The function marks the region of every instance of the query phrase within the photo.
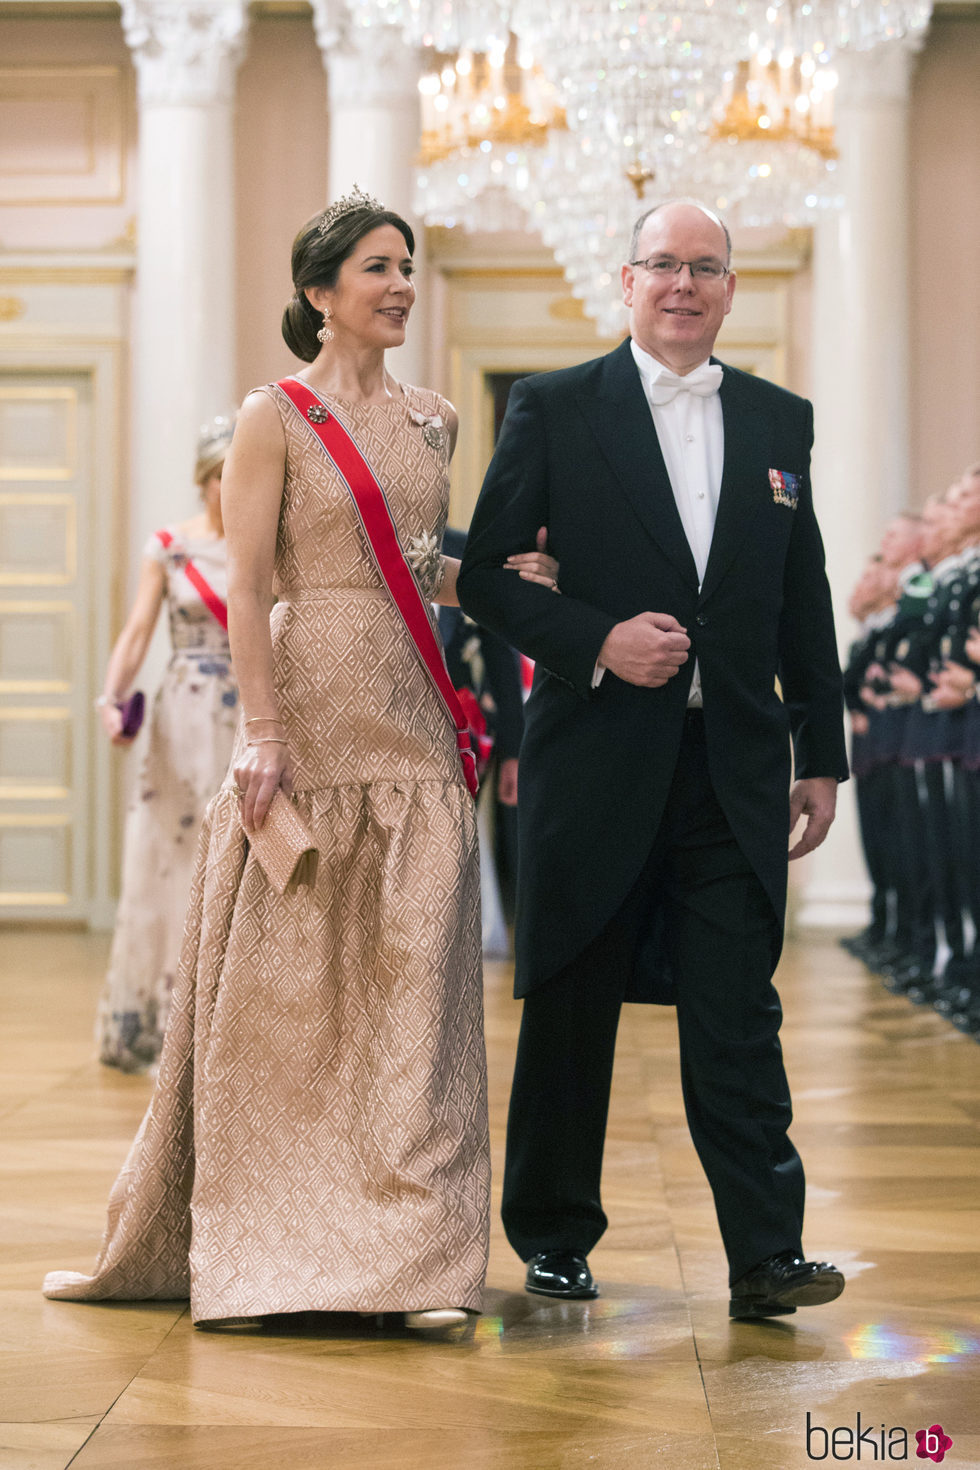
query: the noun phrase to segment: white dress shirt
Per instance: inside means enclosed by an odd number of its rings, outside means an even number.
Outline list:
[[[681,391],[668,403],[657,405],[650,402],[650,388],[665,370],[664,365],[644,351],[634,340],[631,346],[651,412],[680,519],[694,559],[700,586],[703,581],[714,530],[723,472],[724,440],[722,407],[718,392],[706,397]],[[689,707],[701,707],[702,699],[699,668],[696,661],[688,698]],[[597,686],[606,670],[598,663],[592,685]]]

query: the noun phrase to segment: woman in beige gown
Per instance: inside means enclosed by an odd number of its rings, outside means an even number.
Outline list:
[[[44,1282],[48,1297],[91,1300],[189,1297],[199,1324],[301,1311],[403,1312],[410,1327],[442,1327],[480,1309],[488,1246],[489,1163],[482,1014],[479,883],[474,805],[463,778],[453,729],[371,559],[352,501],[315,435],[274,384],[250,394],[243,407],[223,479],[231,641],[244,709],[231,772],[205,820],[175,995],[154,1098],[110,1198],[107,1230],[93,1276],[54,1271]],[[418,581],[426,596],[455,601],[456,563],[432,554],[445,526],[455,411],[434,392],[398,384],[384,368],[384,351],[401,343],[413,299],[410,228],[375,202],[351,196],[308,223],[293,245],[294,295],[282,323],[288,345],[311,364],[300,376],[351,433],[384,486],[403,550],[418,552]],[[293,793],[321,851],[316,885],[279,896],[271,889],[242,829],[260,825],[277,786]],[[532,552],[513,558],[519,574],[554,584],[555,563]]]
[[[200,515],[152,534],[144,548],[139,584],[132,610],[112,650],[98,704],[103,730],[115,746],[129,746],[136,737],[123,734],[121,705],[143,663],[161,608],[166,604],[172,653],[150,712],[147,744],[126,818],[122,883],[112,947],[94,1029],[100,1062],[128,1072],[145,1071],[156,1063],[162,1044],[180,952],[199,835],[207,805],[227,772],[238,721],[238,699],[226,627],[220,620],[226,598],[226,566],[220,498],[223,461],[232,437],[233,418],[222,416],[201,429],[195,475],[204,506]],[[194,567],[214,594],[207,605],[187,572]]]

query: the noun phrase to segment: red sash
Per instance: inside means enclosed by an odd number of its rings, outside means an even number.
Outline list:
[[[483,711],[472,689],[465,685],[455,691],[467,722],[471,744],[475,754],[478,779],[482,780],[493,754],[494,738],[488,732],[487,722]]]
[[[522,696],[524,700],[528,699],[532,689],[535,665],[533,660],[520,653],[520,671],[522,691]]]
[[[447,670],[442,650],[430,622],[428,606],[401,549],[384,491],[346,427],[303,380],[288,377],[276,385],[290,400],[303,422],[313,431],[351,495],[373,559],[423,665],[443,703],[454,730],[467,787],[475,797],[479,786],[467,720]]]
[[[196,566],[189,558],[185,558],[182,570],[197,592],[208,609],[226,632],[228,628],[227,605],[210,586]],[[169,549],[174,539],[165,528],[154,533],[165,548]]]

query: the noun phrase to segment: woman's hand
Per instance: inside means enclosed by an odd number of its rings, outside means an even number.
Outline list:
[[[122,714],[117,702],[121,691],[129,690],[137,675],[147,651],[165,595],[166,575],[163,566],[149,555],[142,560],[136,597],[126,622],[112,649],[104,680],[102,694],[97,702],[99,718],[106,735],[115,746],[129,747],[137,737],[122,734]]]
[[[539,583],[555,592],[559,591],[558,584],[559,562],[547,553],[547,527],[541,527],[536,534],[536,551],[520,553],[509,556],[504,564],[506,568],[516,570],[523,579]]]
[[[262,825],[276,791],[280,786],[288,797],[293,791],[290,763],[287,746],[277,741],[258,740],[249,744],[233,768],[234,777],[241,797],[243,823],[247,832],[251,833]]]
[[[122,730],[123,719],[121,710],[117,704],[110,702],[100,706],[99,711],[99,716],[104,730],[113,745],[128,747],[136,739],[136,735],[123,735]]]

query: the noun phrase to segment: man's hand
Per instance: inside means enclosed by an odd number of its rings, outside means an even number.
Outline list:
[[[869,717],[863,711],[852,711],[850,716],[852,730],[855,735],[863,737],[867,734],[870,726]]]
[[[598,656],[598,663],[626,682],[643,687],[657,688],[665,685],[687,659],[690,641],[683,628],[671,614],[644,612],[633,618],[615,625],[605,639]]]
[[[959,690],[968,696],[972,696],[976,686],[976,676],[974,670],[954,660],[946,660],[935,683],[947,683],[951,687]]]
[[[893,664],[889,671],[889,676],[892,690],[908,701],[912,702],[920,697],[923,691],[923,683],[912,671],[900,665]]]
[[[968,701],[967,694],[953,685],[945,682],[941,681],[936,683],[929,697],[932,709],[949,710],[963,709]]]
[[[933,708],[945,710],[953,710],[963,708],[975,692],[975,678],[972,670],[952,661],[947,661],[940,671],[930,675],[931,690],[930,701]]]
[[[816,777],[795,781],[790,794],[790,835],[802,816],[807,816],[806,825],[798,841],[789,851],[789,861],[801,857],[817,848],[824,840],[834,819],[836,807],[837,781],[832,777]]]
[[[496,797],[501,804],[512,807],[517,805],[518,793],[518,758],[512,757],[500,761],[497,772],[496,787]]]

